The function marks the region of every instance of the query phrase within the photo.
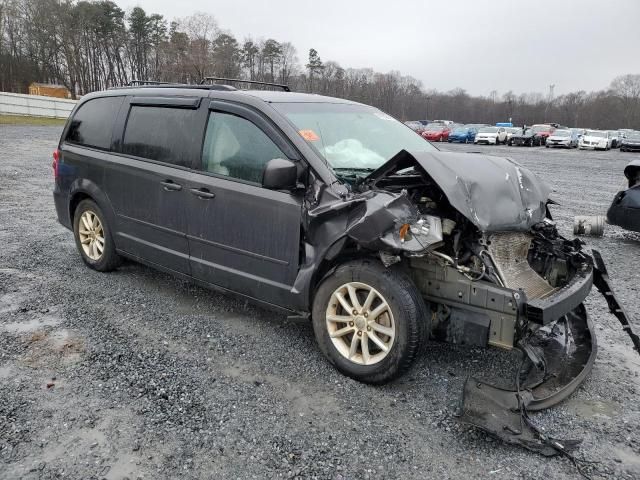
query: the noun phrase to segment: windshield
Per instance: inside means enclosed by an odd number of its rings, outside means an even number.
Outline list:
[[[640,140],[640,132],[627,132],[625,136],[626,139]]]
[[[483,127],[478,130],[478,133],[496,133],[498,132],[498,128],[496,127]]]
[[[470,128],[463,127],[458,128],[454,129],[453,133],[456,134],[464,134],[468,133],[469,129]]]
[[[570,137],[571,135],[571,131],[567,130],[556,130],[553,134],[553,136],[562,137]]]
[[[370,170],[376,169],[402,150],[425,152],[438,151],[434,146],[397,120],[375,108],[362,105],[325,103],[273,103],[273,107],[280,111],[293,124],[305,141],[315,149],[328,163],[333,169]]]
[[[547,125],[534,125],[532,128],[533,132],[535,133],[546,132],[551,130],[553,128]]]
[[[429,132],[440,132],[444,130],[445,128],[445,126],[441,124],[430,124],[426,126],[426,131]]]
[[[587,131],[586,134],[586,136],[597,137],[602,138],[606,138],[607,136],[607,132],[599,131]]]

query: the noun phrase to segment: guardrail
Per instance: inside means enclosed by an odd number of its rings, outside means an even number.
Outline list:
[[[0,92],[0,114],[11,115],[17,115],[56,118],[66,119],[74,107],[77,101],[66,99],[33,95],[20,94],[5,92]]]

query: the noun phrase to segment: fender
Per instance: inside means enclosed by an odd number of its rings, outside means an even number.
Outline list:
[[[114,232],[117,225],[115,213],[112,205],[106,194],[91,180],[84,178],[76,178],[69,187],[69,201],[68,205],[69,211],[69,217],[72,224],[76,206],[83,197],[88,197],[97,203],[107,218],[108,224]],[[118,237],[114,235],[114,239]]]

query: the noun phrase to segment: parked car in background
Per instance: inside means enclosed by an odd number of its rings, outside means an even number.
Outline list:
[[[576,127],[568,129],[570,130],[576,134],[578,138],[578,140],[583,136],[586,130],[587,129],[581,128],[574,128]]]
[[[438,141],[439,142],[447,141],[451,130],[449,126],[442,124],[436,123],[432,123],[427,125],[422,133],[422,137],[430,141],[434,142]]]
[[[623,136],[620,131],[614,130],[612,131],[608,131],[609,135],[611,139],[611,148],[618,148],[620,145],[621,140]]]
[[[450,126],[455,124],[455,122],[450,120],[432,120],[431,123],[438,124],[446,125]]]
[[[498,145],[502,143],[506,145],[507,137],[507,133],[505,127],[481,127],[478,131],[475,137],[474,144],[489,144]]]
[[[419,121],[407,121],[403,123],[416,132],[420,134],[424,131],[425,126]]]
[[[611,140],[612,140],[608,131],[592,130],[587,130],[580,140],[578,146],[579,149],[607,150],[611,149]]]
[[[548,137],[545,145],[547,148],[552,147],[577,148],[579,142],[578,133],[569,129],[557,129]]]
[[[460,143],[473,143],[475,139],[477,132],[477,128],[475,127],[459,126],[451,131],[448,137],[448,142],[451,143],[457,142]]]
[[[538,124],[530,126],[532,130],[537,139],[537,145],[544,145],[547,139],[556,129],[555,125],[547,124]]]
[[[507,134],[507,144],[511,146],[512,142],[513,136],[522,132],[522,129],[517,127],[508,127],[506,128]]]
[[[625,132],[625,135],[620,144],[620,151],[624,152],[629,151],[640,151],[640,131],[633,131],[631,132]]]
[[[524,128],[526,129],[521,129],[520,133],[516,133],[512,135],[511,141],[511,145],[518,146],[526,146],[531,147],[540,145],[540,140],[535,134],[532,128]]]

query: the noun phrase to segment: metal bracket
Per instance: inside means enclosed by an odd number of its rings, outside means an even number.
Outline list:
[[[599,251],[591,249],[595,263],[594,276],[594,284],[599,292],[603,295],[608,305],[610,311],[621,323],[624,331],[629,335],[636,351],[640,354],[640,338],[632,329],[629,318],[624,309],[616,297],[611,285],[607,270],[601,255]]]

